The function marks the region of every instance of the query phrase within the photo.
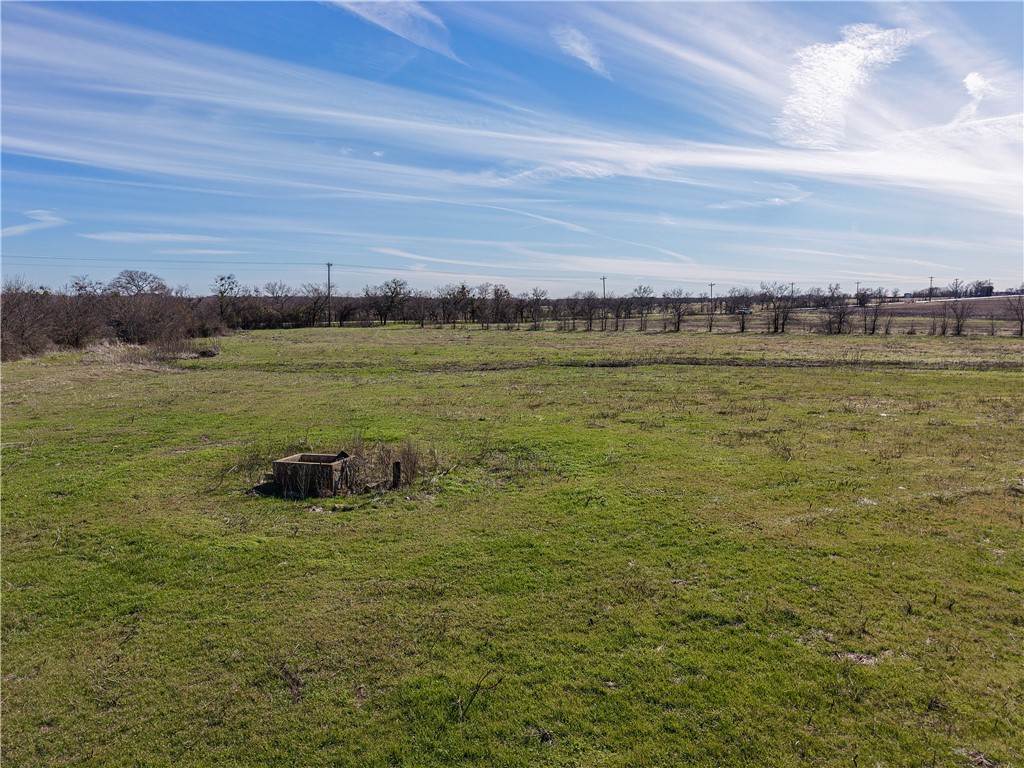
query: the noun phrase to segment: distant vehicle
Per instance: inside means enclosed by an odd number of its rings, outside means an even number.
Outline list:
[[[738,310],[738,313],[741,314],[745,315],[749,315],[753,313],[753,309],[749,307],[743,307]]]

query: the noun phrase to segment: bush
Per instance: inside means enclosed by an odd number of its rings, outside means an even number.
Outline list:
[[[29,286],[21,275],[4,278],[0,295],[0,360],[15,360],[27,356],[40,354],[48,348],[51,322],[48,307],[49,292],[44,288]]]

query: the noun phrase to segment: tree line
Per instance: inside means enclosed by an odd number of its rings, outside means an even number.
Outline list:
[[[656,321],[661,330],[679,332],[686,323],[711,331],[726,317],[741,334],[757,326],[767,333],[785,334],[797,310],[813,312],[813,329],[825,333],[889,333],[893,315],[891,306],[908,294],[880,288],[844,292],[838,284],[796,292],[794,283],[762,282],[759,289],[734,288],[721,295],[672,289],[658,295],[650,285],[638,285],[626,294],[601,295],[592,290],[554,298],[542,287],[515,294],[502,284],[486,282],[472,287],[464,282],[422,291],[397,278],[364,287],[357,296],[330,296],[324,283],[305,283],[297,289],[277,280],[259,287],[243,285],[233,274],[218,275],[206,296],[192,296],[184,287],[172,288],[159,275],[127,268],[106,284],[83,276],[58,289],[30,285],[18,275],[3,280],[0,315],[0,354],[4,360],[39,354],[51,347],[79,349],[102,339],[138,345],[213,336],[230,330],[305,327],[324,325],[407,323],[424,327],[476,325],[482,328],[540,328],[553,322],[559,330],[648,331]],[[911,297],[937,301],[926,332],[961,335],[976,305],[959,299],[994,296],[992,281],[980,280],[968,284],[958,280],[945,287],[914,291]],[[1018,334],[1024,336],[1024,286],[1006,293],[1006,316],[1015,321]]]

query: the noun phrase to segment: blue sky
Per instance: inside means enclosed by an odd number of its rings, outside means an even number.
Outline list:
[[[3,272],[57,287],[82,274],[106,281],[123,268],[144,269],[203,294],[218,274],[235,273],[244,284],[323,282],[328,260],[340,294],[396,276],[423,290],[458,281],[504,283],[516,293],[539,285],[558,295],[589,289],[626,293],[639,284],[701,292],[713,281],[717,291],[771,281],[912,289],[986,277],[1002,289],[1022,282],[1023,3],[607,3],[3,2],[2,7]]]

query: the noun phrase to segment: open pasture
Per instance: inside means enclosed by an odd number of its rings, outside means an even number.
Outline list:
[[[1021,765],[1024,760],[1024,414],[1021,341],[1010,337],[692,335],[423,330],[390,327],[261,332],[224,338],[220,356],[165,364],[127,364],[117,351],[102,350],[3,364],[3,756],[10,765],[601,765]],[[297,501],[249,494],[273,459],[304,449],[337,451],[356,435],[393,444],[410,439],[437,449],[438,465],[424,482],[389,494]]]

